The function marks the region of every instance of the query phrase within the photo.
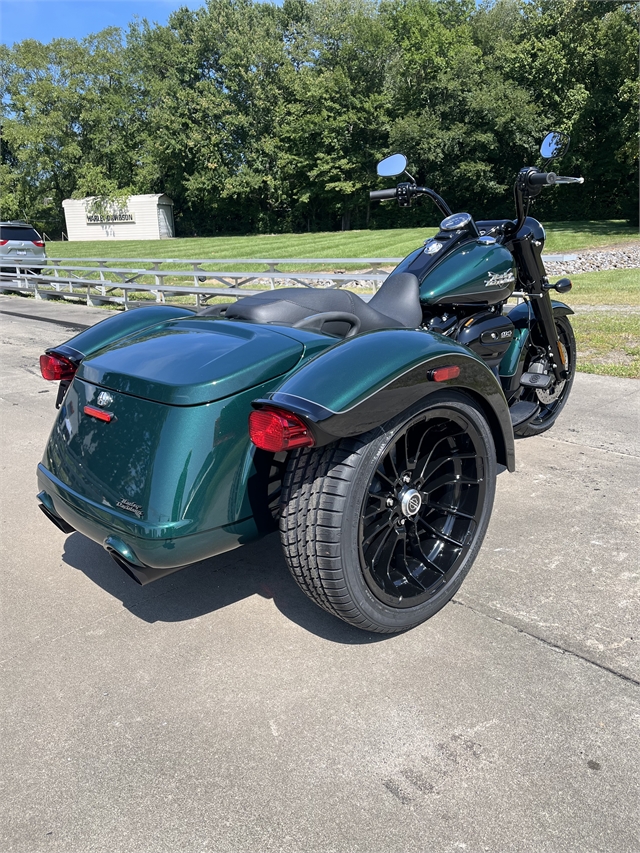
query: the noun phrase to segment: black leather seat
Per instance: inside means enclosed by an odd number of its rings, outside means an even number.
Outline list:
[[[352,292],[334,289],[326,290],[307,288],[284,288],[267,291],[241,299],[228,307],[224,316],[228,318],[263,324],[281,324],[293,326],[308,317],[329,312],[337,312],[355,315],[360,322],[359,332],[395,328],[417,328],[422,320],[422,310],[419,298],[419,282],[415,275],[408,273],[391,274],[368,303]],[[351,327],[349,323],[336,318],[323,327],[329,334],[345,335]]]

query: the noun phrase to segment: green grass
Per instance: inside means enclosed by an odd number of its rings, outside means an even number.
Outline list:
[[[368,231],[328,232],[309,234],[258,235],[240,237],[186,238],[157,241],[104,241],[47,243],[48,257],[57,258],[119,257],[124,258],[282,258],[319,258],[402,257],[420,245],[422,241],[437,231],[432,228]],[[547,232],[546,251],[550,253],[568,252],[588,247],[596,247],[639,239],[638,229],[627,226],[623,221],[609,220],[598,222],[562,222],[545,224]]]
[[[640,306],[640,269],[618,269],[605,271],[576,274],[570,276],[573,286],[572,290],[566,295],[557,297],[568,304],[577,306],[590,305],[633,305]],[[554,282],[558,280],[559,276],[550,278]],[[552,296],[557,296],[552,291]]]
[[[640,314],[618,315],[611,315],[599,313],[587,313],[570,317],[575,332],[577,344],[577,370],[580,372],[629,378],[640,379]]]

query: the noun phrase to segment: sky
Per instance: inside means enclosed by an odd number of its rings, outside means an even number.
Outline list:
[[[205,0],[0,0],[0,43],[10,46],[15,42],[30,38],[43,42],[62,37],[79,39],[110,26],[119,26],[125,29],[134,16],[165,24],[170,13],[183,5],[195,9],[205,4]]]

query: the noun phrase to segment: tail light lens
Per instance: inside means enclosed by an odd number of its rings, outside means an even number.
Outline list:
[[[41,373],[44,379],[49,381],[62,380],[72,380],[77,369],[77,366],[67,359],[61,356],[53,354],[45,354],[40,357],[40,365]]]
[[[32,241],[33,245],[37,246],[35,247],[43,248],[45,245],[43,241]]]
[[[6,240],[0,240],[0,246],[3,246],[5,245],[10,241]]]
[[[291,413],[279,410],[264,409],[251,412],[249,419],[249,433],[252,443],[259,448],[271,452],[279,452],[299,447],[312,446],[316,443],[313,436],[302,419]]]

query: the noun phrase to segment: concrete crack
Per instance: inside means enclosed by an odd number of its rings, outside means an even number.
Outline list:
[[[512,629],[521,634],[528,636],[558,652],[569,655],[583,661],[636,686],[640,687],[640,681],[637,680],[591,658],[566,648],[535,633],[526,630],[514,624],[503,618],[499,618],[484,610],[475,607],[454,597],[452,603],[470,610],[474,613],[489,619],[497,623]]]

